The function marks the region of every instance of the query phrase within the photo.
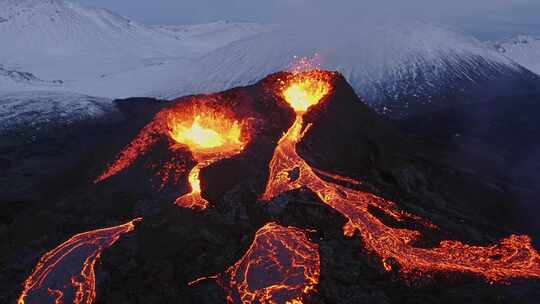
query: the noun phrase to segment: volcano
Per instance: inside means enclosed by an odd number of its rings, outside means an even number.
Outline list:
[[[5,292],[21,303],[134,303],[356,303],[361,302],[400,303],[404,301],[430,303],[440,298],[449,303],[461,303],[472,297],[489,304],[497,299],[535,303],[539,300],[540,256],[530,236],[516,230],[509,219],[512,209],[494,210],[492,215],[473,211],[501,193],[478,183],[478,191],[465,199],[454,181],[461,178],[459,171],[451,176],[424,157],[425,147],[419,147],[391,123],[366,105],[340,73],[314,69],[274,73],[255,84],[213,94],[189,96],[169,101],[137,99],[115,101],[121,115],[92,128],[84,124],[73,126],[66,141],[85,142],[75,148],[80,160],[48,185],[49,194],[33,205],[12,204],[5,213],[11,215],[12,245],[3,259],[11,265],[1,285],[19,292]],[[28,223],[47,223],[41,231],[27,230]],[[45,211],[33,212],[32,207],[46,202]],[[26,282],[17,289],[13,282]],[[70,188],[62,181],[69,179]]]

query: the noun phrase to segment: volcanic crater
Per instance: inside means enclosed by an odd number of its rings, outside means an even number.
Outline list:
[[[339,73],[313,70],[275,73],[253,85],[214,94],[189,96],[170,101],[131,99],[118,101],[119,117],[101,122],[90,132],[87,125],[73,126],[69,133],[56,141],[78,140],[82,143],[68,152],[78,155],[77,160],[60,169],[63,173],[47,182],[49,195],[8,210],[14,219],[10,224],[12,242],[3,258],[12,266],[4,272],[2,284],[19,303],[418,303],[462,303],[474,298],[479,303],[507,302],[517,299],[539,299],[540,257],[530,238],[499,221],[500,214],[476,214],[465,206],[488,203],[481,199],[494,196],[480,191],[468,201],[457,203],[455,180],[462,177],[440,173],[444,170],[418,156],[424,152],[386,120],[368,107]],[[29,221],[46,226],[41,230],[22,232]],[[58,180],[73,177],[67,190]],[[46,204],[47,210],[33,213],[32,208]]]

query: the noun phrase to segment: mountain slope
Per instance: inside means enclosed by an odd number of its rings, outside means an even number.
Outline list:
[[[273,26],[268,26],[255,23],[233,23],[225,21],[218,21],[213,23],[190,25],[161,25],[153,26],[154,29],[160,32],[173,37],[177,39],[189,41],[192,46],[209,51],[226,45],[234,41],[240,40],[264,32],[271,30]]]
[[[4,21],[0,23],[0,37],[2,41],[9,41],[8,45],[0,51],[0,62],[14,66],[19,66],[43,79],[61,79],[68,80],[91,76],[95,77],[107,73],[129,69],[142,64],[141,60],[148,58],[158,58],[170,56],[189,56],[193,54],[181,41],[157,32],[152,29],[104,10],[85,8],[72,2],[60,0],[41,1],[35,0],[5,0],[0,3],[0,15]]]
[[[311,56],[318,52],[322,68],[341,71],[360,94],[382,113],[390,113],[396,117],[408,112],[412,103],[429,103],[447,91],[458,92],[468,85],[514,73],[520,69],[513,61],[478,42],[459,35],[440,27],[420,22],[385,20],[364,20],[338,28],[329,26],[268,26],[219,22],[204,25],[182,26],[144,26],[104,10],[86,8],[68,1],[60,0],[43,1],[37,0],[3,0],[0,4],[0,40],[10,41],[9,46],[0,50],[0,63],[32,74],[43,81],[62,80],[63,84],[54,89],[112,98],[138,96],[176,97],[188,94],[217,91],[254,82],[271,73],[288,68],[296,56]],[[3,81],[0,90],[5,91],[14,86],[11,82]]]
[[[0,14],[4,21],[0,25],[0,37],[10,40],[9,48],[3,50],[0,55],[2,59],[21,57],[26,54],[58,56],[91,55],[91,52],[100,51],[105,53],[100,56],[120,53],[127,56],[150,57],[170,55],[175,54],[181,46],[176,39],[160,34],[148,27],[144,26],[102,9],[85,8],[73,2],[60,0],[39,1],[35,0],[3,0],[0,4]],[[131,48],[127,46],[137,46],[137,48]]]
[[[367,103],[391,120],[407,134],[426,145],[432,160],[467,173],[473,179],[488,181],[495,187],[508,189],[520,200],[525,226],[534,221],[526,214],[530,210],[538,210],[535,198],[539,193],[540,146],[537,139],[540,135],[539,109],[540,91],[540,78],[502,54],[481,43],[429,24],[388,21],[358,25],[353,29],[297,29],[283,28],[233,43],[203,57],[199,68],[193,71],[192,81],[179,88],[171,85],[167,96],[173,97],[195,92],[210,92],[250,84],[272,72],[288,68],[294,56],[312,56],[315,52],[322,68],[341,71],[360,96],[365,97]]]
[[[404,96],[417,96],[427,102],[444,87],[453,88],[458,83],[475,81],[495,74],[511,72],[519,70],[518,66],[508,59],[478,42],[456,34],[443,28],[420,22],[391,21],[377,22],[364,21],[348,29],[334,29],[330,28],[314,29],[284,28],[232,43],[207,55],[202,59],[200,72],[192,78],[196,81],[191,84],[190,91],[197,92],[214,91],[251,83],[270,73],[288,68],[296,55],[312,57],[315,52],[319,54],[321,68],[340,71],[360,94],[367,97],[372,106],[377,106],[380,111],[391,106],[382,102],[399,100]],[[172,89],[169,95],[174,96],[179,94]]]
[[[189,26],[153,27],[143,25],[105,10],[88,8],[67,0],[0,0],[0,41],[7,41],[6,45],[0,48],[0,65],[8,66],[13,70],[25,71],[44,81],[62,80],[63,84],[55,89],[107,97],[126,97],[136,95],[142,95],[155,89],[157,80],[179,83],[179,79],[183,78],[187,68],[196,58],[228,43],[263,31],[265,27],[254,24],[239,24],[219,22],[205,25]],[[19,90],[22,86],[2,76],[0,91]],[[130,85],[132,77],[137,77],[138,85]],[[26,88],[22,89],[36,90],[43,87]]]
[[[110,100],[102,98],[98,98],[72,93],[40,91],[33,92],[20,92],[5,94],[0,94],[0,131],[10,130],[16,128],[25,128],[38,127],[42,125],[53,124],[64,124],[68,125],[74,122],[82,120],[88,120],[114,112],[116,108]]]
[[[505,56],[513,60],[528,69],[540,75],[540,38],[529,36],[518,36],[518,37],[500,42],[495,44],[496,49]]]

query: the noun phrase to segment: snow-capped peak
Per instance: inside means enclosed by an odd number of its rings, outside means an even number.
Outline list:
[[[341,72],[361,95],[366,97],[373,103],[391,100],[397,100],[404,96],[417,96],[427,102],[432,94],[440,90],[440,86],[452,86],[463,80],[471,82],[495,71],[510,70],[517,70],[518,66],[508,59],[476,40],[462,36],[444,28],[423,22],[404,20],[364,20],[341,27],[319,26],[293,27],[286,27],[232,43],[205,56],[193,83],[187,86],[190,93],[199,92],[217,91],[254,82],[271,73],[288,68],[295,57],[311,57],[315,53],[319,54],[322,68]],[[169,97],[178,96],[182,92],[171,89]]]
[[[35,51],[39,53],[45,52],[62,55],[79,55],[86,50],[97,51],[109,51],[113,49],[125,49],[124,45],[129,44],[138,47],[130,51],[134,55],[141,55],[150,56],[158,54],[169,54],[178,49],[179,45],[174,45],[174,39],[159,34],[150,28],[141,25],[102,9],[95,9],[83,7],[76,3],[62,0],[5,0],[0,3],[0,15],[4,21],[0,25],[0,37],[9,42],[6,46],[9,50],[3,50],[0,55],[11,58],[18,53],[31,53]]]
[[[188,94],[218,91],[255,82],[269,74],[288,68],[295,57],[309,57],[319,53],[322,68],[341,72],[361,96],[384,112],[392,108],[389,103],[409,107],[403,100],[413,99],[427,102],[448,91],[460,91],[468,84],[504,73],[520,72],[520,66],[503,54],[482,43],[429,23],[407,20],[361,18],[341,22],[318,20],[314,22],[285,26],[222,22],[183,26],[145,26],[105,10],[88,8],[67,0],[0,0],[0,41],[9,41],[6,46],[0,49],[0,64],[12,71],[24,71],[38,78],[40,89],[59,89],[91,95],[113,98],[135,96],[177,97]],[[13,83],[13,76],[0,76],[2,83]],[[25,88],[35,84],[17,82],[16,86]],[[47,88],[52,81],[55,88]]]
[[[539,75],[540,75],[540,37],[537,37],[525,35],[519,35],[519,36],[494,43],[494,46],[500,53]]]

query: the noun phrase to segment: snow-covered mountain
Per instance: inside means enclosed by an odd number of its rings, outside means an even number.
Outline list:
[[[0,87],[4,86],[14,88],[19,88],[19,90],[23,90],[26,88],[34,88],[42,86],[45,87],[49,87],[60,86],[63,82],[59,80],[47,81],[40,79],[33,74],[32,73],[9,68],[0,64]]]
[[[0,11],[3,21],[0,25],[0,30],[2,37],[10,38],[10,47],[2,52],[2,58],[12,58],[26,54],[49,55],[79,55],[89,50],[107,52],[121,52],[125,55],[146,57],[170,55],[176,54],[180,45],[175,43],[175,39],[169,39],[164,35],[159,35],[150,28],[127,19],[106,10],[100,9],[85,8],[73,2],[58,0],[1,0],[0,5]],[[139,47],[135,49],[125,48],[129,45]]]
[[[130,69],[142,64],[141,60],[149,58],[158,58],[170,56],[192,55],[191,51],[180,41],[105,10],[85,8],[73,2],[60,0],[1,0],[0,5],[0,16],[4,21],[0,23],[0,40],[6,42],[0,53],[0,63],[16,67],[30,72],[43,79],[60,79],[68,81],[83,78],[90,78],[109,73]]]
[[[251,83],[269,74],[289,67],[294,56],[305,56],[310,57],[317,53],[322,68],[340,71],[360,94],[375,104],[392,100],[399,100],[404,96],[417,96],[429,102],[432,96],[440,91],[442,86],[458,90],[456,86],[482,78],[519,70],[518,66],[507,58],[487,47],[483,43],[461,36],[443,28],[420,22],[400,22],[388,21],[363,22],[350,29],[314,29],[283,28],[234,42],[203,57],[192,83],[187,85],[189,92],[217,91],[232,87]],[[168,96],[177,96],[183,93],[172,88]]]
[[[67,124],[115,112],[114,98],[148,96],[172,98],[195,93],[218,91],[253,83],[271,73],[289,68],[297,57],[312,57],[315,53],[321,68],[340,71],[363,99],[380,112],[393,119],[402,131],[419,139],[445,143],[448,159],[439,159],[466,171],[492,175],[494,179],[512,179],[518,185],[533,188],[540,183],[537,174],[540,162],[538,139],[540,135],[539,107],[540,91],[540,77],[528,70],[539,72],[539,41],[528,37],[498,44],[496,48],[433,24],[406,20],[379,20],[368,18],[334,24],[323,21],[293,26],[222,23],[190,26],[145,26],[104,10],[87,8],[66,0],[0,0],[0,132],[18,126],[29,127],[34,130],[49,122]],[[538,198],[526,191],[515,190],[527,202]]]
[[[521,73],[523,69],[509,58],[485,44],[458,34],[439,26],[417,21],[363,19],[352,24],[317,24],[289,26],[242,24],[223,22],[189,26],[145,26],[105,10],[87,8],[66,0],[0,0],[0,41],[9,41],[7,47],[0,48],[0,65],[8,66],[10,71],[23,71],[36,78],[22,83],[13,79],[13,75],[0,74],[0,92],[39,90],[55,90],[109,98],[137,96],[154,96],[172,98],[188,94],[217,91],[252,83],[271,73],[288,68],[297,56],[312,56],[317,53],[322,68],[341,71],[359,94],[382,113],[392,113],[398,116],[407,111],[410,103],[429,103],[442,95],[457,94],[476,84]]]
[[[166,64],[174,65],[178,78],[184,69],[179,66],[231,41],[253,34],[257,29],[256,25],[217,24],[178,28],[162,28],[143,25],[103,9],[88,8],[67,0],[0,0],[0,41],[5,42],[0,50],[0,64],[16,70],[26,71],[45,81],[63,80],[65,90],[89,93],[94,95],[118,97],[145,93],[141,90],[126,94],[115,94],[115,87],[124,93],[123,83],[114,82],[116,75],[134,75],[140,70]],[[7,91],[7,81],[2,81],[0,91]],[[212,37],[217,39],[214,47],[211,43]],[[130,76],[119,76],[123,81]],[[94,90],[104,88],[103,93]],[[181,31],[183,35],[175,34]],[[107,77],[113,78],[110,82]],[[145,88],[144,84],[138,86]]]
[[[540,37],[535,37],[522,35],[515,38],[502,41],[495,43],[495,48],[502,54],[518,63],[524,67],[540,75]]]
[[[6,94],[0,94],[0,132],[10,129],[21,127],[32,129],[39,128],[48,124],[63,125],[67,125],[82,120],[102,116],[115,111],[115,107],[110,99],[102,98],[97,98],[78,94],[63,92],[35,91],[17,92]]]
[[[190,25],[161,25],[153,26],[154,29],[160,32],[173,37],[177,39],[190,41],[190,45],[198,49],[202,49],[210,51],[228,44],[233,41],[240,40],[264,32],[272,30],[273,26],[257,24],[258,23],[233,23],[226,21],[218,21],[213,23]]]
[[[0,66],[0,87],[23,87],[29,84],[35,84],[40,81],[36,76],[31,73],[18,71],[16,70],[12,70],[1,65]]]

